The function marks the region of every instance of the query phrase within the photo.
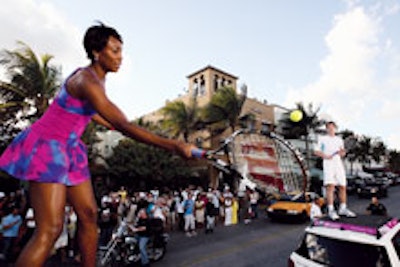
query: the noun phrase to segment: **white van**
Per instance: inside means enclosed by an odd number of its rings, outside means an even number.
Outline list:
[[[314,220],[310,226],[305,229],[305,233],[299,246],[290,256],[288,262],[288,267],[319,267],[323,266],[344,267],[352,267],[356,266],[369,267],[400,267],[400,223],[398,219],[380,216],[362,215],[358,215],[357,218],[341,218],[337,221],[332,221],[328,218]]]

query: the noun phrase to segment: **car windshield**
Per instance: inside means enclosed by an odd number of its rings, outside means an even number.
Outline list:
[[[300,194],[294,195],[291,199],[291,201],[298,202],[302,201],[304,200],[304,196],[301,192]]]
[[[314,261],[327,266],[354,267],[352,266],[375,267],[377,266],[382,267],[390,266],[390,264],[386,251],[383,247],[357,243],[328,238],[308,233],[305,237],[302,250],[306,257]]]
[[[299,202],[303,203],[306,202],[310,202],[312,198],[318,197],[316,195],[308,194],[305,195],[304,193],[301,193],[296,195],[291,198],[291,201],[295,202]]]

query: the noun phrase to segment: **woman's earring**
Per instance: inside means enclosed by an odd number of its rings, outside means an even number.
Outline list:
[[[98,55],[95,55],[94,57],[94,61],[98,61],[99,58]]]

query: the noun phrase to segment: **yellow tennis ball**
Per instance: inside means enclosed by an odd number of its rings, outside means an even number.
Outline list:
[[[303,114],[301,110],[293,110],[290,114],[290,120],[294,122],[300,122],[298,121],[302,120],[303,116]]]

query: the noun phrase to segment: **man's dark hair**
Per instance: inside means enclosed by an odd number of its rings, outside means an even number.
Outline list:
[[[83,42],[85,50],[89,59],[93,61],[94,59],[93,51],[99,52],[105,48],[107,44],[109,37],[113,37],[117,39],[122,43],[122,38],[118,32],[113,28],[107,26],[100,22],[97,22],[100,24],[92,26],[86,31]]]
[[[327,127],[329,124],[333,124],[337,129],[337,124],[333,121],[327,121],[326,124]]]

